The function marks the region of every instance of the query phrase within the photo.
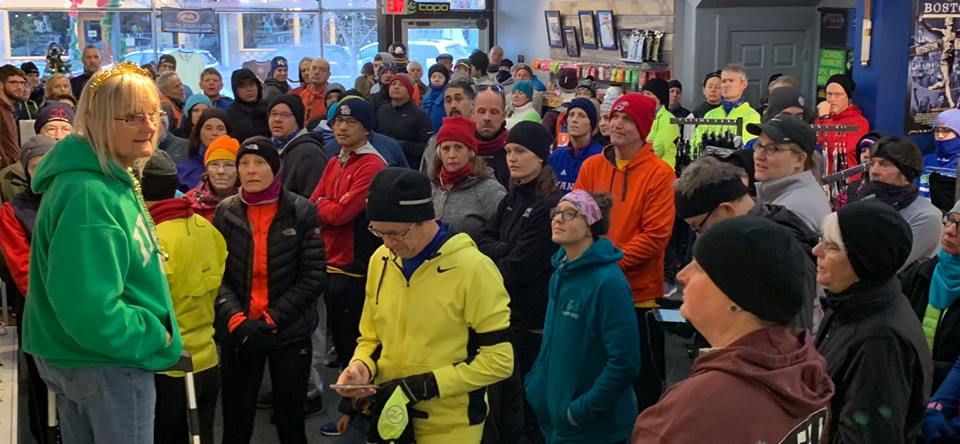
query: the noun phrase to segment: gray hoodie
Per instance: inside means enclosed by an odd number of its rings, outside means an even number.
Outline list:
[[[471,177],[464,179],[449,191],[444,191],[438,184],[434,183],[432,195],[436,218],[448,223],[453,231],[466,233],[476,240],[489,221],[495,217],[499,203],[506,194],[506,190],[496,179],[492,173],[487,178]]]
[[[804,171],[784,177],[756,184],[758,205],[769,204],[782,206],[794,213],[804,221],[813,232],[821,233],[821,227],[824,219],[831,211],[827,195],[811,171]]]
[[[910,255],[901,268],[901,271],[918,259],[931,257],[935,255],[939,246],[943,228],[942,221],[942,212],[932,204],[929,199],[922,197],[917,197],[912,203],[899,211],[901,215],[911,228],[913,239]]]

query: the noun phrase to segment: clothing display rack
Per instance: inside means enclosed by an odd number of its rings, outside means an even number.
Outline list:
[[[859,131],[859,127],[852,125],[824,125],[812,125],[817,135],[818,144],[821,145],[824,161],[823,176],[824,174],[823,185],[834,208],[839,208],[845,205],[847,200],[847,193],[848,179],[866,171],[866,165],[849,166],[846,153],[848,149],[846,139],[841,137],[829,137],[829,135],[853,133]]]
[[[677,152],[675,166],[675,172],[678,178],[685,167],[705,154],[721,157],[725,154],[727,158],[731,153],[742,148],[742,139],[744,127],[743,118],[731,119],[691,118],[671,118],[670,123],[682,126],[691,125],[695,127],[704,126],[736,126],[736,134],[727,133],[718,135],[714,133],[709,136],[704,132],[702,141],[695,141],[691,140],[697,132],[682,131],[677,141]]]

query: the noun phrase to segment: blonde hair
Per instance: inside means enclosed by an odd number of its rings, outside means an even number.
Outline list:
[[[45,92],[45,99],[53,99],[58,95],[53,93],[53,86],[56,81],[61,78],[65,79],[69,85],[69,78],[65,75],[61,73],[56,73],[47,78],[44,84]]]
[[[115,127],[118,123],[114,117],[130,114],[146,114],[160,111],[159,92],[154,82],[147,76],[133,72],[112,73],[106,80],[95,84],[92,79],[84,88],[77,106],[73,133],[89,142],[104,174],[109,177],[115,177],[117,169],[110,164],[123,165],[116,154]],[[157,146],[160,136],[160,125],[158,121],[152,140],[153,147]],[[139,172],[147,159],[143,158],[134,162],[134,169]],[[145,93],[149,98],[146,104],[140,100]]]

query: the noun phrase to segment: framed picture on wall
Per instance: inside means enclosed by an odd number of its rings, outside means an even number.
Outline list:
[[[580,57],[580,48],[578,44],[577,28],[572,26],[563,27],[563,35],[565,42],[566,52],[569,57]]]
[[[578,15],[579,17],[581,36],[582,47],[586,49],[597,49],[598,47],[596,29],[593,11],[579,11]]]
[[[600,47],[606,50],[616,50],[618,47],[616,30],[614,22],[614,16],[612,11],[607,10],[605,11],[597,11],[597,30]]]
[[[618,29],[617,33],[621,58],[622,59],[627,59],[629,56],[629,52],[632,45],[632,38],[634,31],[633,29]]]
[[[564,42],[562,32],[561,18],[560,11],[556,10],[548,10],[544,12],[545,20],[547,31],[549,46],[553,48],[564,48]]]

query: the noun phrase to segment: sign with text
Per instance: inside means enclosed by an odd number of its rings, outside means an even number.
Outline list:
[[[216,34],[216,15],[212,9],[179,9],[165,8],[161,10],[161,32],[172,32],[198,34]]]
[[[960,23],[960,0],[916,0],[913,21],[915,29],[912,34],[907,56],[908,60],[907,94],[905,120],[905,131],[908,135],[929,134],[936,117],[939,113],[960,103],[960,80],[956,66],[956,51],[959,44],[957,27]]]

